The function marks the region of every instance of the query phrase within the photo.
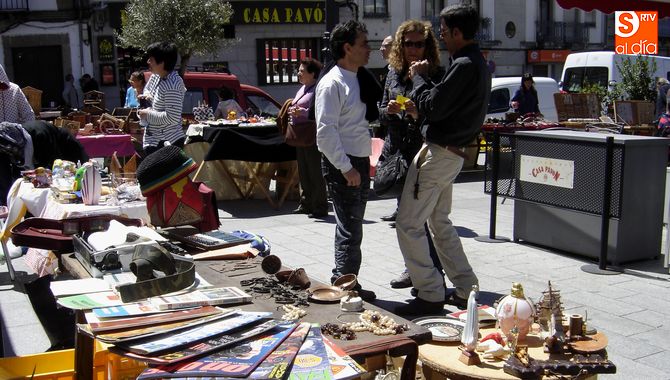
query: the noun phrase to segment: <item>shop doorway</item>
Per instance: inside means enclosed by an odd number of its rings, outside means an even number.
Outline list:
[[[48,107],[51,101],[61,105],[64,80],[61,46],[56,45],[54,46],[26,47],[20,47],[12,48],[12,57],[14,76],[13,81],[21,87],[30,86],[43,91],[42,96],[42,107]]]

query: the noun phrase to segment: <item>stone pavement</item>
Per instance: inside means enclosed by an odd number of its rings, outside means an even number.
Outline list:
[[[483,191],[483,182],[479,181],[457,183],[454,187],[452,220],[457,227],[474,270],[479,276],[482,302],[489,303],[509,292],[513,282],[522,282],[527,296],[536,301],[550,280],[555,288],[561,291],[566,313],[588,314],[588,323],[606,333],[609,339],[608,355],[618,368],[617,375],[602,376],[608,379],[670,379],[670,322],[666,315],[670,309],[670,276],[662,264],[662,258],[626,265],[624,275],[602,276],[585,273],[579,267],[591,261],[535,246],[512,243],[485,243],[476,241],[473,237],[489,235],[489,197]],[[309,276],[327,282],[330,277],[333,259],[334,216],[321,220],[290,214],[296,202],[287,202],[281,210],[272,210],[264,200],[219,202],[223,230],[245,229],[266,236],[272,245],[272,253],[279,256],[284,264],[293,267],[303,267]],[[372,197],[368,204],[364,225],[363,264],[359,278],[363,286],[377,293],[379,306],[391,309],[409,299],[409,289],[391,289],[388,284],[404,267],[394,229],[378,218],[393,211],[396,200],[382,200]],[[4,265],[0,269],[0,308],[5,355],[38,353],[47,349],[50,343],[34,313],[20,283],[11,284]],[[513,200],[498,202],[497,235],[512,238]],[[21,272],[20,281],[29,280],[22,259],[15,259],[15,266]],[[456,310],[448,305],[445,310]]]

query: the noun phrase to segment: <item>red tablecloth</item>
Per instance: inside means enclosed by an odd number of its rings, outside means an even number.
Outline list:
[[[118,156],[131,156],[135,153],[135,149],[132,143],[130,135],[123,134],[121,135],[105,135],[83,136],[77,136],[77,140],[82,144],[89,157],[109,157],[116,151]]]

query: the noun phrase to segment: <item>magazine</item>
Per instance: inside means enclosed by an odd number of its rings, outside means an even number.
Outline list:
[[[146,369],[137,379],[150,379],[172,377],[206,376],[225,377],[245,377],[287,337],[295,328],[296,324],[280,325],[274,323],[275,327],[264,333],[234,344],[229,344],[224,348],[207,356],[180,362],[175,364]],[[245,334],[240,332],[231,336]],[[265,323],[273,323],[274,320]]]
[[[284,380],[288,375],[288,371],[310,330],[310,323],[301,323],[282,344],[260,363],[258,367],[247,377],[250,379],[265,379]]]
[[[315,323],[311,327],[307,337],[300,349],[291,368],[288,378],[290,380],[333,380],[334,378],[331,369],[325,345],[322,339],[322,335],[320,329],[320,325]]]
[[[154,297],[150,299],[153,305],[157,306],[161,310],[177,309],[197,306],[227,304],[236,304],[249,302],[252,300],[252,296],[236,287],[221,287],[217,288],[204,289],[182,294]]]
[[[133,327],[157,325],[169,322],[174,322],[212,315],[222,314],[225,310],[210,306],[205,306],[197,308],[180,310],[161,314],[134,317],[128,318],[99,318],[92,312],[85,313],[85,317],[91,332],[96,333],[113,330],[128,329]]]
[[[142,338],[128,342],[117,343],[116,345],[120,350],[142,354],[154,354],[163,351],[174,350],[178,347],[202,340],[231,331],[272,316],[271,312],[249,312],[239,311],[232,317],[185,329],[175,333],[163,334],[154,337]]]
[[[99,307],[93,308],[91,312],[98,318],[109,318],[126,317],[170,312],[170,310],[161,310],[150,302],[147,300],[134,303],[129,303],[106,307]]]
[[[122,305],[124,303],[119,296],[112,290],[87,294],[83,294],[61,297],[56,299],[57,303],[66,308],[77,310],[82,310],[102,307],[106,307]]]
[[[226,318],[238,311],[236,310],[230,312],[200,317],[193,319],[174,322],[169,322],[157,325],[131,328],[124,330],[118,330],[98,333],[94,335],[87,324],[78,325],[80,331],[97,339],[105,343],[112,344],[116,344],[138,339],[151,337],[193,327]]]
[[[83,294],[101,292],[111,290],[109,284],[103,280],[98,278],[87,278],[83,279],[64,280],[56,281],[52,281],[50,284],[51,291],[54,297],[62,297]]]
[[[368,372],[364,368],[343,351],[344,350],[338,346],[331,340],[325,336],[322,337],[325,344],[333,375],[335,380],[346,380],[360,377],[363,374]]]

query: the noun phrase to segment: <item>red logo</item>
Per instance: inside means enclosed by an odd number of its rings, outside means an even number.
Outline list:
[[[615,11],[615,52],[618,54],[658,54],[658,11]]]

